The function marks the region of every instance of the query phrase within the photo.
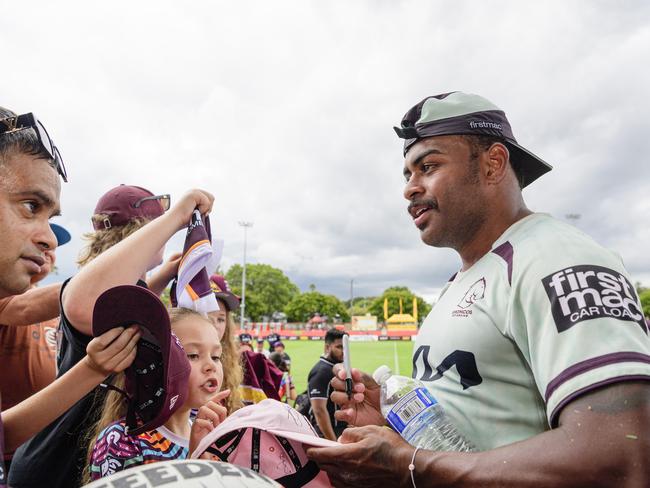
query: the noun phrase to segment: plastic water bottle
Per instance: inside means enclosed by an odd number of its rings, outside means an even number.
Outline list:
[[[372,375],[375,380],[381,387],[380,400],[382,413],[390,425],[411,445],[425,449],[443,451],[476,451],[475,447],[465,439],[450,422],[443,409],[423,383],[415,379],[402,376],[393,375],[389,367],[384,365],[379,367]]]

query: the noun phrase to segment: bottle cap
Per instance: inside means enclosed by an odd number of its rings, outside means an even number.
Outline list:
[[[382,365],[377,368],[374,372],[372,376],[375,381],[380,385],[384,384],[389,377],[393,374],[391,369],[386,365]]]

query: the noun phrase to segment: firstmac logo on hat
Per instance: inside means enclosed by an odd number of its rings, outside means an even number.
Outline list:
[[[624,321],[629,321],[638,323],[647,335],[648,331],[644,319],[641,306],[637,299],[631,284],[622,274],[611,269],[595,265],[576,265],[556,272],[542,279],[543,285],[551,303],[552,313],[558,332],[563,332],[580,322],[587,320],[601,318],[614,318]]]
[[[470,121],[469,124],[470,128],[474,129],[479,128],[487,128],[491,129],[502,130],[502,125],[498,123],[486,121]]]

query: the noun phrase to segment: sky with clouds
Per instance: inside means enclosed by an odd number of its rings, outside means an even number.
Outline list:
[[[534,2],[500,1],[269,1],[12,2],[0,0],[0,45],[2,49],[0,104],[21,113],[33,111],[44,121],[66,160],[70,182],[62,188],[63,215],[55,220],[71,231],[74,241],[58,250],[59,279],[74,273],[83,233],[91,230],[90,217],[99,196],[119,183],[136,184],[177,199],[189,187],[205,188],[217,196],[212,218],[213,234],[225,240],[224,268],[242,260],[243,232],[238,221],[254,222],[248,234],[248,260],[278,266],[305,291],[312,282],[321,291],[348,298],[353,278],[355,295],[374,295],[391,285],[405,285],[430,300],[461,263],[454,251],[425,247],[406,210],[403,189],[401,142],[391,130],[407,109],[426,96],[456,90],[482,94],[506,111],[518,141],[556,168],[523,192],[530,208],[560,217],[579,213],[576,225],[622,256],[634,280],[650,286],[650,175],[647,147],[650,131],[650,4],[646,2],[564,1]],[[178,234],[167,247],[167,254],[183,246]]]

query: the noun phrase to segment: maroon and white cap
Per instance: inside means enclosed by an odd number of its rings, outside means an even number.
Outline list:
[[[210,276],[210,285],[216,297],[224,302],[230,312],[235,311],[240,307],[240,298],[232,292],[228,283],[222,275],[214,274]]]
[[[136,324],[140,326],[142,336],[137,345],[137,354],[133,363],[125,370],[126,382],[126,395],[128,402],[128,411],[126,421],[130,434],[135,435],[158,427],[166,422],[177,409],[185,403],[187,397],[188,383],[191,367],[181,343],[171,330],[169,315],[164,305],[155,294],[143,287],[134,285],[122,285],[110,289],[101,294],[95,303],[92,328],[94,337],[98,336],[115,327],[126,327]]]
[[[125,225],[131,220],[137,218],[154,219],[162,215],[169,207],[169,195],[155,195],[143,187],[122,184],[106,192],[99,200],[94,211],[94,216],[104,216],[100,218],[92,217],[93,227],[96,231]]]

